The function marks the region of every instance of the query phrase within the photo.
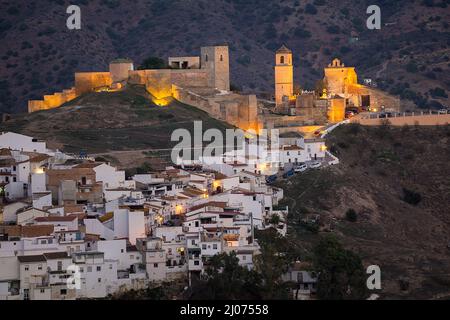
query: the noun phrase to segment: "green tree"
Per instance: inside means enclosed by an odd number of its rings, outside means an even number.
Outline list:
[[[261,299],[261,277],[255,272],[239,265],[239,260],[234,251],[229,254],[225,253],[218,254],[210,258],[206,270],[206,279],[196,281],[193,285],[189,299],[233,300],[240,299]]]
[[[346,211],[346,219],[351,222],[356,222],[357,220],[357,214],[355,210],[351,208]]]
[[[278,225],[280,221],[280,219],[279,215],[275,214],[274,213],[271,217],[269,222],[274,225]]]
[[[291,246],[289,244],[286,238],[281,236],[275,229],[272,228],[258,233],[258,242],[261,248],[261,254],[255,257],[255,270],[259,273],[262,278],[261,288],[261,292],[263,299],[288,299],[288,285],[282,279],[282,275],[287,271],[295,253],[288,251]]]
[[[321,239],[314,249],[314,269],[318,274],[318,289],[317,294],[319,299],[333,300],[350,299],[363,299],[367,296],[366,275],[360,257],[352,251],[344,249],[335,237],[328,236]]]
[[[152,69],[163,69],[168,68],[168,67],[164,60],[158,57],[153,57],[153,56],[144,60],[142,64],[138,67],[139,70]]]

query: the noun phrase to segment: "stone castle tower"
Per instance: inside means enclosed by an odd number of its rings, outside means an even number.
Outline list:
[[[292,51],[283,45],[281,48],[276,51],[275,72],[275,96],[276,106],[279,106],[282,102],[284,96],[290,97],[293,96],[293,72]]]
[[[221,90],[230,91],[229,70],[229,55],[228,46],[211,46],[207,47],[201,47],[201,69],[205,69],[208,70],[208,86]]]

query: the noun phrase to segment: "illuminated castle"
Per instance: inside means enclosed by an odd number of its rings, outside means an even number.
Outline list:
[[[144,85],[147,91],[152,97],[153,102],[161,107],[168,104],[172,98],[206,111],[211,116],[229,123],[244,130],[253,129],[257,131],[260,129],[257,112],[257,100],[255,95],[242,95],[230,92],[229,69],[229,53],[228,46],[217,46],[201,47],[200,56],[185,57],[168,57],[169,68],[163,69],[134,70],[133,61],[125,59],[119,59],[110,63],[108,72],[75,72],[75,87],[62,92],[44,96],[44,100],[29,100],[28,105],[28,111],[32,112],[56,108],[73,99],[85,93],[96,91],[115,91],[120,90],[128,84],[137,84]]]

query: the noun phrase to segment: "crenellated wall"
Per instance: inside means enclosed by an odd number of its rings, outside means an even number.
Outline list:
[[[46,110],[55,108],[61,106],[61,105],[74,99],[78,96],[74,87],[70,89],[66,89],[61,92],[54,93],[53,95],[44,95],[43,100],[28,100],[28,111],[29,113],[42,110]]]
[[[243,130],[247,130],[252,129],[256,131],[262,128],[262,126],[258,119],[257,108],[257,100],[255,95],[242,95],[231,93],[230,94],[206,96],[200,94],[196,92],[196,89],[186,89],[172,84],[172,96],[177,100],[181,102],[198,108],[206,112],[215,118],[229,123]],[[199,91],[205,91],[200,89]]]

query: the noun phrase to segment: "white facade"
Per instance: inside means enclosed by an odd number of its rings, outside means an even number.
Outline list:
[[[46,147],[46,143],[25,135],[15,133],[11,132],[2,132],[0,135],[0,148],[5,148],[13,150],[17,150],[29,152],[47,153],[48,151]]]

